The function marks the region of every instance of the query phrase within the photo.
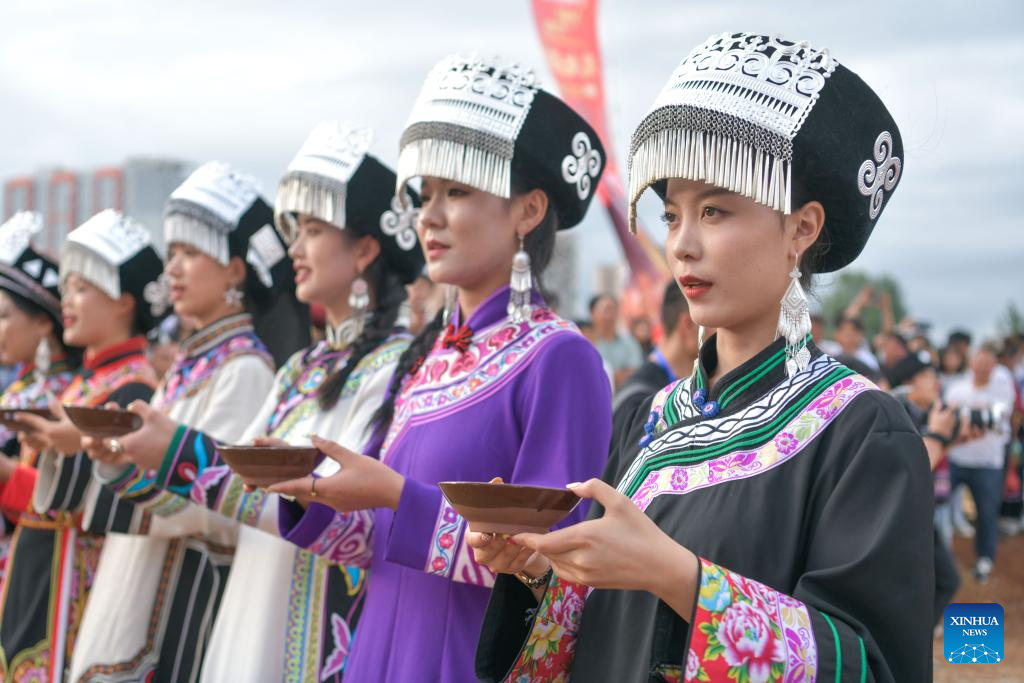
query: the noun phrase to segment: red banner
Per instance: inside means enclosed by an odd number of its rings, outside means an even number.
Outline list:
[[[637,237],[629,234],[627,220],[627,200],[621,175],[614,157],[612,141],[607,124],[601,56],[597,34],[597,0],[531,0],[541,42],[550,68],[560,88],[563,99],[588,121],[603,141],[607,156],[604,173],[598,189],[598,198],[609,214],[631,271],[632,296],[654,289],[669,276],[660,252],[639,227]],[[639,307],[648,310],[660,304],[660,292],[654,301],[642,302]]]

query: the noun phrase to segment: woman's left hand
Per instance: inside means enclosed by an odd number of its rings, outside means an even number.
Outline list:
[[[30,428],[28,432],[19,432],[18,439],[36,451],[53,450],[62,455],[73,455],[81,450],[81,441],[82,435],[69,419],[60,402],[55,398],[51,398],[48,406],[51,412],[57,419],[52,420],[29,413],[16,413],[14,417],[17,421],[22,422]]]
[[[581,498],[593,499],[605,508],[602,518],[587,521],[545,534],[522,533],[513,537],[514,542],[525,546],[546,557],[559,578],[596,588],[647,591],[661,598],[685,619],[690,619],[698,576],[696,556],[667,535],[642,511],[625,496],[599,479],[569,486]]]
[[[318,502],[343,512],[382,507],[397,509],[404,483],[404,477],[376,459],[353,452],[333,442],[314,436],[311,444],[326,456],[339,463],[341,469],[331,476],[316,479],[315,486],[311,476],[279,483],[267,488],[270,492],[294,497],[305,503]]]

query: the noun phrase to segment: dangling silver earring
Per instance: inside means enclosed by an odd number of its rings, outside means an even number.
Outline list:
[[[702,325],[698,327],[697,350],[697,354],[694,361],[694,373],[696,373],[700,362],[700,356],[704,343],[705,331],[705,327]]]
[[[360,275],[354,280],[352,284],[348,301],[351,311],[351,318],[355,323],[355,337],[361,335],[364,327],[370,302],[369,289],[367,282]]]
[[[793,377],[796,373],[806,369],[810,361],[810,356],[806,339],[812,328],[809,310],[809,301],[800,283],[801,272],[798,267],[799,258],[797,255],[793,270],[789,273],[790,283],[781,301],[781,308],[777,331],[776,339],[780,336],[785,338],[786,371],[789,377]]]
[[[521,323],[529,319],[532,312],[532,282],[531,261],[529,255],[524,248],[524,238],[519,236],[519,249],[514,256],[512,266],[509,303],[507,309],[507,313],[512,322]]]
[[[230,306],[234,307],[241,306],[244,300],[244,294],[242,290],[236,286],[232,285],[225,292],[224,298],[226,303]]]
[[[35,352],[34,363],[37,375],[41,376],[47,374],[51,366],[51,350],[47,339],[43,337],[40,341]]]
[[[445,290],[444,303],[442,317],[442,323],[445,328],[450,324],[456,308],[458,299],[458,291],[456,286],[452,285],[447,285]]]

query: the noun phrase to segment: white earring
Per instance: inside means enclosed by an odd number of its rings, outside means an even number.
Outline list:
[[[47,374],[51,366],[51,350],[47,339],[43,337],[40,341],[35,352],[34,363],[37,375],[43,375]]]
[[[530,316],[532,312],[532,282],[531,261],[529,255],[524,248],[524,239],[521,235],[519,249],[514,256],[513,260],[510,285],[510,296],[507,313],[512,322],[518,323],[525,322]]]
[[[348,301],[351,311],[351,318],[356,324],[355,337],[361,335],[365,324],[368,308],[370,303],[369,288],[365,278],[364,280],[360,274],[352,284]]]
[[[225,291],[224,298],[226,303],[230,306],[234,307],[241,306],[244,300],[244,294],[242,290],[236,286],[232,285]]]
[[[776,339],[780,336],[785,338],[786,369],[789,378],[806,368],[811,360],[806,338],[812,327],[809,311],[809,302],[800,282],[801,272],[795,264],[789,275],[790,283],[782,299]],[[794,260],[799,264],[799,257]]]

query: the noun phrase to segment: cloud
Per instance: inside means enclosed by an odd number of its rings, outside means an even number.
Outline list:
[[[527,2],[482,3],[463,0],[364,2],[210,2],[141,3],[118,0],[37,3],[7,0],[0,8],[5,35],[0,45],[0,90],[3,94],[0,179],[54,165],[88,168],[142,155],[204,160],[220,157],[255,175],[270,189],[312,126],[323,118],[348,118],[377,128],[375,150],[385,161],[395,161],[400,131],[424,74],[439,57],[451,51],[473,50],[518,59],[537,66],[550,85]],[[913,311],[943,326],[966,324],[982,329],[991,325],[1008,298],[1022,292],[1024,238],[1015,204],[1021,185],[1024,150],[1024,97],[1019,74],[1024,73],[1024,5],[1010,1],[986,3],[983,9],[956,2],[765,3],[601,0],[599,20],[613,150],[622,163],[630,134],[675,65],[698,41],[723,30],[773,31],[824,46],[876,88],[900,124],[906,147],[906,173],[900,189],[856,267],[890,272],[902,280]],[[597,263],[621,259],[608,219],[595,209],[581,228],[583,295],[593,286],[587,274]],[[641,216],[655,228],[657,204],[646,199]]]

